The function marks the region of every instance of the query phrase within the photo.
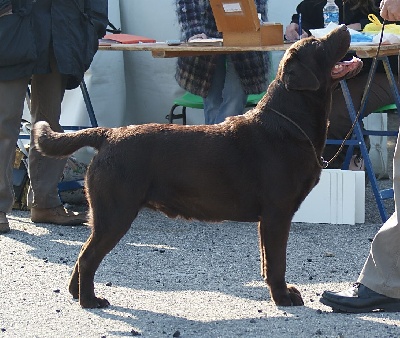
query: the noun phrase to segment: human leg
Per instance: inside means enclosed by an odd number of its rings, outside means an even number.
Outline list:
[[[222,93],[224,85],[226,72],[225,61],[226,59],[223,55],[217,58],[215,70],[212,81],[207,97],[204,98],[204,107],[205,125],[213,124],[217,123],[218,117],[220,111],[220,107],[223,101]]]
[[[218,115],[216,123],[219,123],[225,120],[228,116],[233,116],[242,114],[245,107],[246,106],[247,96],[243,89],[240,79],[235,69],[234,65],[229,56],[228,55],[226,65],[226,73],[224,86],[222,94],[223,101],[220,107],[220,111]]]
[[[31,144],[29,155],[29,174],[31,183],[28,194],[28,202],[31,207],[31,218],[33,222],[51,223],[68,225],[79,224],[86,221],[86,215],[66,210],[62,205],[58,192],[58,184],[61,178],[67,159],[60,159],[43,156],[37,149],[35,145]],[[53,130],[61,132],[63,131],[59,122],[61,111],[61,103],[65,92],[67,77],[59,73],[54,56],[50,56],[50,63],[52,72],[48,74],[36,74],[32,77],[31,88],[31,106],[32,124],[41,121],[47,121]]]
[[[53,130],[62,131],[59,121],[61,110],[61,104],[64,94],[66,86],[66,77],[58,72],[54,56],[51,60],[51,66],[52,72],[48,74],[37,74],[33,75],[31,83],[31,122],[34,124],[39,121],[48,121]],[[66,159],[57,159],[44,156],[39,153],[34,144],[31,144],[29,154],[29,174],[31,182],[28,197],[28,202],[32,207],[45,208],[50,208],[55,207],[61,204],[57,187],[66,163]]]
[[[391,217],[386,221],[375,236],[371,246],[370,253],[359,276],[358,281],[374,291],[387,296],[400,299],[400,221],[398,212],[400,209],[400,151],[399,140],[397,140],[393,161],[393,184],[395,204],[395,211]]]
[[[1,158],[0,167],[0,232],[5,232],[9,231],[8,221],[6,215],[11,209],[14,202],[14,194],[12,178],[12,172],[15,156],[16,145],[20,129],[24,100],[29,78],[25,78],[9,81],[0,81],[0,160]]]
[[[341,292],[335,292],[325,291],[322,296],[321,302],[331,307],[335,310],[339,310],[349,312],[369,312],[375,310],[396,311],[400,311],[400,223],[398,212],[400,205],[400,151],[399,140],[397,140],[393,161],[393,183],[395,203],[395,212],[383,225],[373,239],[369,255],[359,276],[357,283],[351,289]]]

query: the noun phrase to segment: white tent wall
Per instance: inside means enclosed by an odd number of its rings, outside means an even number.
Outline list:
[[[156,59],[152,57],[150,52],[124,52],[127,90],[127,110],[125,116],[125,124],[137,124],[151,122],[166,123],[165,117],[168,113],[174,98],[183,93],[177,84],[174,78],[176,59]],[[180,39],[179,26],[176,19],[174,0],[120,0],[121,18],[123,32],[150,37],[160,41],[171,39]]]

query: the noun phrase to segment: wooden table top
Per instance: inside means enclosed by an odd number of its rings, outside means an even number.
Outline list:
[[[263,52],[270,51],[284,51],[290,47],[292,43],[286,43],[281,45],[261,46],[194,46],[186,43],[176,46],[170,46],[165,43],[156,42],[158,43],[121,44],[100,45],[98,50],[113,51],[151,51],[153,58],[165,58],[214,54],[226,54],[253,51],[259,51]],[[378,46],[377,44],[366,45],[352,44],[349,49],[355,52],[361,58],[370,58],[375,56],[377,51]],[[390,44],[381,46],[379,55],[399,55],[400,48],[400,44]]]

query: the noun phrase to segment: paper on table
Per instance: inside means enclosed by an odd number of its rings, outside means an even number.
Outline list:
[[[400,36],[392,33],[383,33],[382,42],[382,44],[391,44],[400,43]],[[373,36],[373,42],[378,44],[379,43],[381,38],[381,34],[377,34]]]
[[[349,33],[350,31],[351,39],[351,44],[354,45],[374,45],[378,43],[374,41],[373,36],[361,33],[359,31],[349,28],[348,29]],[[327,27],[326,27],[322,29],[318,29],[310,30],[311,34],[317,38],[320,38],[324,36],[330,32],[334,29],[340,25],[330,22]]]
[[[198,46],[222,46],[223,40],[224,39],[216,38],[208,38],[202,39],[204,38],[199,38],[197,39],[192,39],[189,41],[188,42],[189,45]]]
[[[324,36],[330,32],[334,29],[340,25],[330,22],[327,27],[320,29],[314,29],[312,30],[310,29],[311,34],[317,38],[320,38]],[[349,28],[348,29],[351,35],[360,34],[359,32],[353,29]]]

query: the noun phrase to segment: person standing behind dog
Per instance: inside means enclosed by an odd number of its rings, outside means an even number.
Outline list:
[[[108,0],[71,0],[67,1],[51,0],[0,0],[0,75],[0,233],[7,233],[10,229],[6,214],[11,210],[14,200],[12,173],[17,139],[19,135],[25,96],[29,82],[31,81],[31,124],[43,120],[48,122],[54,130],[62,131],[59,121],[61,110],[61,103],[66,89],[78,87],[98,48],[98,38],[104,36],[108,20]],[[29,155],[29,174],[31,183],[28,200],[31,204],[31,221],[69,225],[84,223],[87,218],[86,214],[69,211],[64,208],[58,195],[58,185],[67,159],[55,159],[42,156],[31,143]]]
[[[296,9],[297,13],[292,16],[292,22],[286,27],[285,34],[286,39],[291,40],[296,40],[311,35],[310,29],[324,28],[323,15],[323,11],[326,1],[314,0],[305,0],[300,2]],[[344,1],[340,0],[336,0],[336,4],[339,6],[340,14],[340,23],[344,23],[350,28],[357,30],[363,29],[366,24],[369,23],[368,14],[374,14],[379,16],[379,6],[380,0],[350,0]],[[351,128],[352,124],[343,94],[339,85],[333,93],[332,104],[327,139],[344,139]],[[383,66],[379,64],[377,72],[371,85],[371,88],[365,112],[365,116],[385,105],[393,103],[393,99],[388,81]],[[347,80],[347,84],[349,88],[353,101],[355,110],[359,110],[371,63],[371,59],[363,59],[364,65],[363,70],[354,78]],[[339,145],[326,145],[323,155],[324,159],[328,161],[334,156],[339,148]],[[336,159],[330,163],[329,168],[339,168],[341,167],[345,157],[346,146]],[[390,61],[394,74],[397,74],[397,57],[391,57]],[[301,12],[302,31],[302,35],[299,37],[299,15]],[[366,136],[366,143],[369,144],[369,140]],[[348,59],[354,55],[349,54]]]
[[[175,78],[180,86],[187,91],[203,97],[204,105],[205,124],[214,124],[222,122],[227,117],[242,114],[246,104],[248,94],[257,94],[267,90],[268,59],[266,53],[254,52],[222,55],[212,55],[178,58]],[[176,0],[176,11],[181,30],[183,40],[188,41],[199,38],[222,38],[222,34],[218,32],[209,0]],[[255,0],[257,12],[261,13],[262,19],[266,19],[266,0]]]
[[[400,146],[399,137],[397,139],[393,161],[393,183],[395,206],[395,211],[392,215],[383,225],[375,236],[371,244],[370,253],[357,280],[353,287],[345,291],[337,292],[325,291],[320,300],[322,303],[331,307],[337,311],[341,311],[357,313],[366,312],[371,312],[375,310],[393,311],[400,312],[400,244],[400,204],[399,200],[400,192]],[[383,0],[380,4],[380,14],[385,20],[400,21],[400,2],[397,0]]]

